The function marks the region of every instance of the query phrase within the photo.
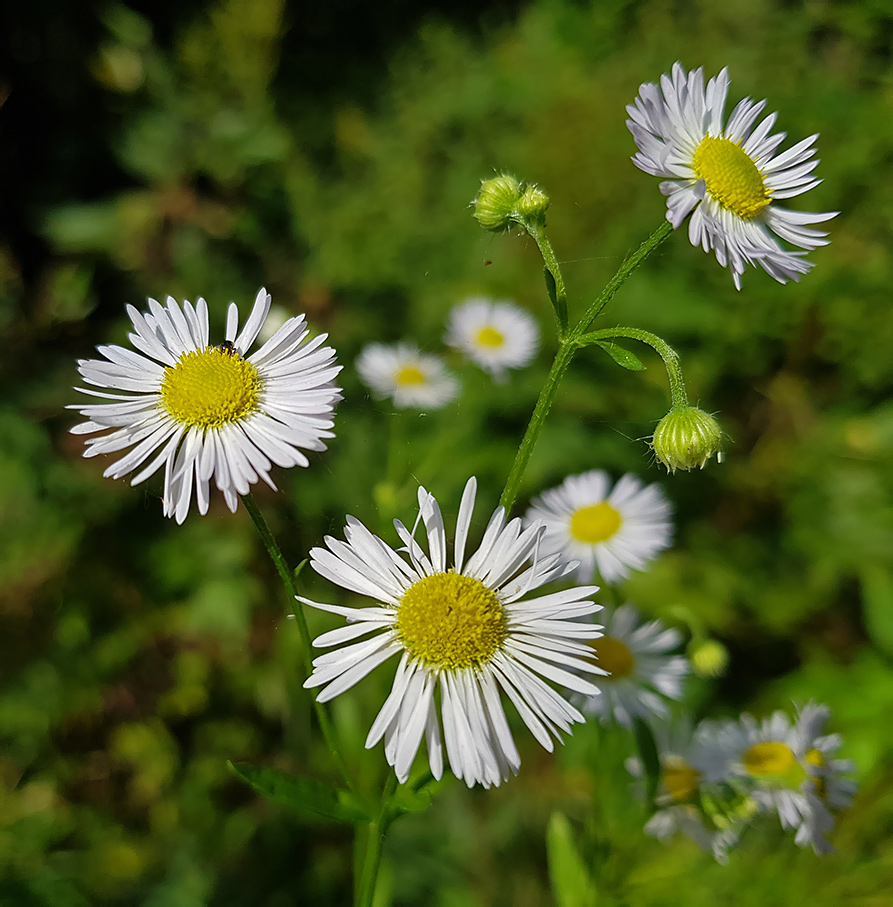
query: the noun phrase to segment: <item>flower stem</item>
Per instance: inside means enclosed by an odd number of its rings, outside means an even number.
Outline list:
[[[380,866],[382,849],[388,829],[394,817],[390,807],[391,800],[396,787],[396,776],[390,772],[383,791],[378,815],[366,825],[357,823],[355,835],[355,874],[356,881],[354,903],[355,907],[372,907],[377,879]]]
[[[291,604],[291,613],[295,620],[303,643],[301,654],[305,675],[309,676],[312,670],[310,633],[303,612],[296,601],[297,589],[295,578],[285,559],[277,542],[251,494],[240,496],[280,576]],[[343,757],[334,728],[324,707],[314,696],[313,703],[317,718],[326,743],[345,783],[350,790],[355,792],[355,785]]]
[[[578,339],[579,346],[585,346],[596,341],[622,337],[637,340],[651,346],[660,356],[664,362],[670,385],[672,408],[682,408],[688,405],[688,399],[683,378],[679,357],[675,350],[660,337],[642,329],[622,327],[613,327],[581,335]]]
[[[550,300],[552,301],[559,327],[559,337],[563,338],[568,326],[568,315],[566,289],[557,258],[545,231],[545,226],[542,221],[537,220],[527,226],[528,233],[533,237],[537,244],[546,268],[554,283],[554,295],[551,286],[549,290]]]

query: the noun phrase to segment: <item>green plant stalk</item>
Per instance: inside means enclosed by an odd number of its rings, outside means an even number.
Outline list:
[[[396,776],[392,771],[385,784],[378,813],[375,819],[364,825],[357,823],[355,835],[355,858],[354,863],[356,874],[354,903],[355,907],[370,907],[373,903],[377,878],[381,860],[382,849],[387,832],[394,816],[390,806],[391,800],[396,787]]]
[[[665,366],[670,384],[671,400],[673,409],[682,408],[689,405],[678,354],[671,346],[658,336],[638,328],[614,327],[585,334],[578,338],[578,343],[581,347],[600,340],[613,339],[619,337],[637,340],[651,346],[660,356]]]
[[[310,634],[303,612],[296,602],[297,590],[294,576],[263,516],[250,493],[240,496],[279,574],[291,603],[291,612],[297,624],[302,641],[302,659],[306,677],[312,672]],[[312,695],[313,706],[326,743],[345,783],[352,792],[356,793],[356,788],[340,749],[335,732],[325,707]]]
[[[574,333],[578,336],[584,333],[605,308],[621,286],[628,278],[669,236],[674,231],[670,222],[664,221],[639,247],[630,257],[625,260],[595,301],[586,312],[574,329]]]
[[[560,337],[559,347],[543,388],[540,393],[508,477],[500,501],[507,515],[511,511],[532,452],[557,392],[560,383],[570,364],[575,352],[581,345],[586,329],[605,307],[623,283],[672,232],[672,226],[665,221],[620,267],[582,319],[566,336]],[[566,296],[564,282],[553,250],[545,235],[544,227],[527,230],[536,240],[546,266],[556,282],[556,297],[564,307],[566,320]],[[664,343],[675,359],[678,371],[678,356]],[[641,335],[648,335],[663,344],[663,341],[643,331]],[[555,311],[561,323],[561,311]],[[681,370],[677,374],[681,383]],[[671,389],[675,386],[671,377]]]
[[[545,224],[539,220],[527,226],[527,231],[535,240],[546,267],[555,281],[555,299],[554,308],[559,327],[559,339],[563,338],[568,328],[568,315],[566,289],[560,269],[557,258],[545,231]]]

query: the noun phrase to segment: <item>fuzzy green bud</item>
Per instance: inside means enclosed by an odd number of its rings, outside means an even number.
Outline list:
[[[490,179],[482,181],[480,190],[472,203],[475,217],[483,228],[492,231],[501,231],[510,228],[517,213],[517,207],[522,195],[521,185],[517,179],[510,174],[504,173]]]
[[[677,469],[690,470],[696,467],[703,468],[709,459],[721,453],[722,432],[716,420],[710,415],[695,407],[689,405],[672,409],[658,424],[651,441],[651,445],[658,459],[672,473]]]
[[[687,653],[695,673],[699,676],[704,677],[715,678],[723,675],[727,668],[729,660],[729,653],[725,646],[717,640],[711,639],[703,639],[689,644]]]
[[[517,206],[518,215],[524,219],[535,219],[543,221],[545,217],[545,213],[551,203],[547,194],[535,184],[525,187]]]

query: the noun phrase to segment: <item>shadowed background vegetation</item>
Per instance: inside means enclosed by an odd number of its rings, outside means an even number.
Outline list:
[[[206,298],[218,333],[230,299],[246,310],[262,284],[277,303],[328,333],[345,366],[334,441],[307,469],[279,473],[280,495],[260,486],[255,495],[294,565],[351,513],[386,535],[391,516],[413,519],[416,483],[425,483],[454,515],[467,475],[481,478],[479,526],[497,497],[555,347],[549,339],[535,366],[499,386],[466,367],[461,402],[438,413],[389,415],[361,387],[351,364],[364,343],[408,338],[439,352],[448,309],[472,293],[516,299],[554,333],[535,245],[521,236],[484,234],[467,209],[481,178],[506,168],[550,193],[549,233],[564,270],[572,313],[580,314],[625,257],[665,216],[657,181],[633,168],[623,106],[678,59],[711,75],[729,65],[732,99],[767,97],[791,143],[818,131],[823,184],[791,207],[841,211],[803,283],[785,286],[750,270],[742,290],[680,231],[623,287],[600,324],[631,323],[662,335],[680,351],[692,401],[719,415],[729,438],[725,463],[669,478],[652,463],[644,441],[669,405],[659,360],[645,351],[646,372],[622,372],[597,349],[580,355],[569,373],[522,487],[522,500],[591,467],[660,481],[677,508],[676,546],[622,590],[645,612],[669,620],[683,608],[730,648],[731,668],[717,683],[692,682],[687,706],[699,717],[769,712],[814,698],[829,704],[862,789],[833,836],[840,854],[820,860],[777,835],[753,833],[723,868],[683,840],[667,848],[642,835],[643,814],[622,767],[632,745],[624,734],[583,727],[557,756],[546,755],[521,729],[522,775],[489,794],[445,780],[430,810],[398,821],[385,848],[380,904],[550,904],[543,829],[556,807],[597,841],[590,859],[606,904],[883,904],[893,878],[893,404],[891,219],[893,215],[893,18],[884,2],[606,2],[454,3],[425,14],[414,4],[243,2],[66,6],[38,0],[4,12],[0,123],[0,673],[0,905],[237,905],[342,904],[350,898],[350,829],[261,802],[228,773],[226,760],[248,760],[326,779],[333,772],[302,687],[298,637],[284,597],[244,510],[232,517],[217,498],[209,515],[178,526],[162,517],[158,480],[136,488],[100,477],[105,464],[82,459],[83,441],[70,435],[77,360],[100,343],[127,342],[126,301],[141,307],[147,297]],[[391,673],[385,669],[334,704],[347,755],[374,785],[385,769],[382,751],[361,748]],[[331,601],[340,593],[304,574],[311,596]],[[395,493],[381,485],[390,444]],[[315,631],[334,625],[327,616],[308,615]]]

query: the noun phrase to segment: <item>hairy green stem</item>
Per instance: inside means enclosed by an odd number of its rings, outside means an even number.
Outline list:
[[[382,849],[388,829],[394,817],[390,804],[396,787],[396,776],[391,772],[384,787],[377,816],[365,825],[357,824],[355,835],[355,866],[356,878],[354,902],[355,907],[370,907],[373,903],[376,883],[380,866]]]
[[[251,517],[284,585],[291,604],[291,611],[299,630],[303,645],[301,655],[306,677],[312,672],[311,651],[311,641],[306,619],[301,608],[296,600],[297,590],[294,575],[287,563],[277,542],[250,493],[241,496],[246,509]],[[323,705],[313,695],[312,699],[317,718],[325,740],[344,782],[351,791],[355,791],[354,783],[343,757],[334,728]]]
[[[654,334],[637,328],[619,327],[612,327],[581,335],[578,339],[578,345],[585,346],[594,342],[621,337],[637,340],[651,346],[660,356],[664,362],[670,385],[672,408],[681,408],[689,405],[678,354],[674,349],[661,338]]]
[[[545,224],[539,221],[535,222],[527,226],[528,233],[535,239],[546,268],[553,280],[555,288],[554,297],[552,301],[559,327],[559,337],[562,339],[568,327],[568,315],[566,289],[557,258],[545,231]],[[552,294],[550,290],[550,299]]]

